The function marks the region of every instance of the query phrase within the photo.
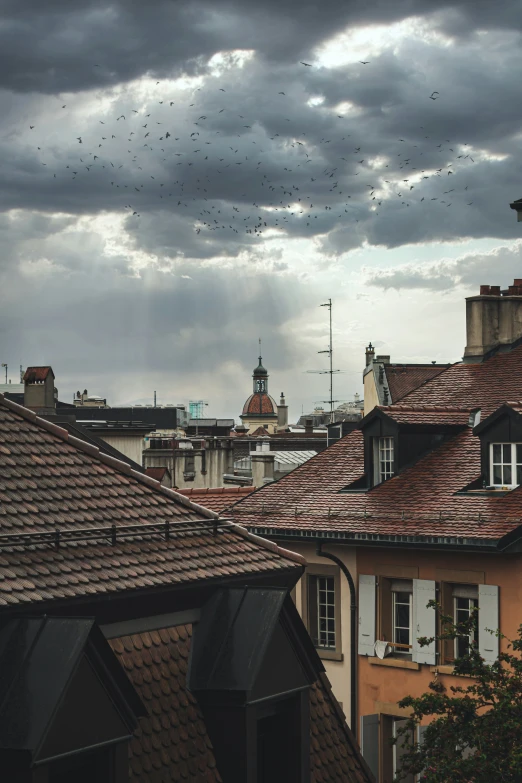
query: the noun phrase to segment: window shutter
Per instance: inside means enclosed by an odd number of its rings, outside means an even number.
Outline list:
[[[359,575],[359,597],[358,595],[359,612],[358,654],[374,656],[376,623],[376,576],[372,575]]]
[[[435,611],[432,607],[427,607],[428,601],[436,599],[435,580],[427,580],[413,579],[413,585],[412,660],[419,663],[435,665],[436,661],[435,639],[427,646],[421,647],[417,640],[420,637],[434,637],[436,633],[436,618]]]
[[[478,638],[479,652],[487,664],[492,664],[497,660],[499,652],[499,639],[493,634],[489,633],[486,629],[491,629],[495,632],[499,627],[499,590],[498,586],[478,584],[479,589],[478,602],[479,606],[478,621]]]
[[[424,744],[424,735],[427,728],[427,725],[421,726],[423,725],[418,725],[417,730],[418,736],[417,740],[420,747]]]
[[[379,714],[366,715],[361,716],[361,747],[362,755],[377,781],[379,777]]]

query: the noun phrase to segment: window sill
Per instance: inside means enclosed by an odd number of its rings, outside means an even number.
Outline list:
[[[448,665],[430,666],[430,672],[442,674],[454,674],[454,665],[446,664]]]
[[[333,650],[329,650],[321,648],[316,647],[316,650],[320,658],[324,660],[343,661],[344,657],[343,653]]]
[[[368,660],[371,665],[379,665],[397,668],[416,670],[420,670],[420,664],[416,662],[408,660],[403,660],[401,659],[388,657],[383,659],[376,657],[368,657]]]

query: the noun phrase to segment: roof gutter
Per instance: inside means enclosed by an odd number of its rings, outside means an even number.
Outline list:
[[[288,540],[300,540],[310,542],[326,541],[339,544],[350,544],[360,546],[380,546],[384,544],[388,546],[420,548],[427,549],[438,548],[487,552],[485,551],[499,552],[499,539],[486,539],[440,536],[424,536],[358,533],[337,531],[286,529],[255,526],[246,524],[246,528],[253,533],[260,536]]]

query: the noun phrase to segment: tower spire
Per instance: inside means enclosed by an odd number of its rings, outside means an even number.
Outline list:
[[[260,364],[261,362],[262,355],[261,346],[261,339],[260,336],[258,340],[259,344],[259,354]]]

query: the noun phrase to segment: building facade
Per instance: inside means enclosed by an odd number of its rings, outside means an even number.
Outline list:
[[[266,536],[307,557],[309,565],[294,594],[297,606],[323,660],[335,692],[360,739],[363,752],[379,783],[391,783],[401,761],[389,743],[408,714],[396,705],[405,695],[419,695],[435,682],[447,689],[460,682],[452,673],[454,660],[472,640],[487,663],[492,663],[507,643],[489,631],[499,629],[509,639],[515,636],[520,620],[519,606],[522,593],[522,446],[522,323],[517,314],[522,311],[522,287],[512,286],[506,290],[488,286],[466,301],[467,343],[463,361],[438,371],[392,405],[373,407],[356,429],[284,478],[253,493],[228,510],[235,520],[257,534]],[[478,627],[473,639],[420,647],[418,637],[434,637],[440,629],[440,619],[428,602],[435,601],[457,622],[478,607]]]

